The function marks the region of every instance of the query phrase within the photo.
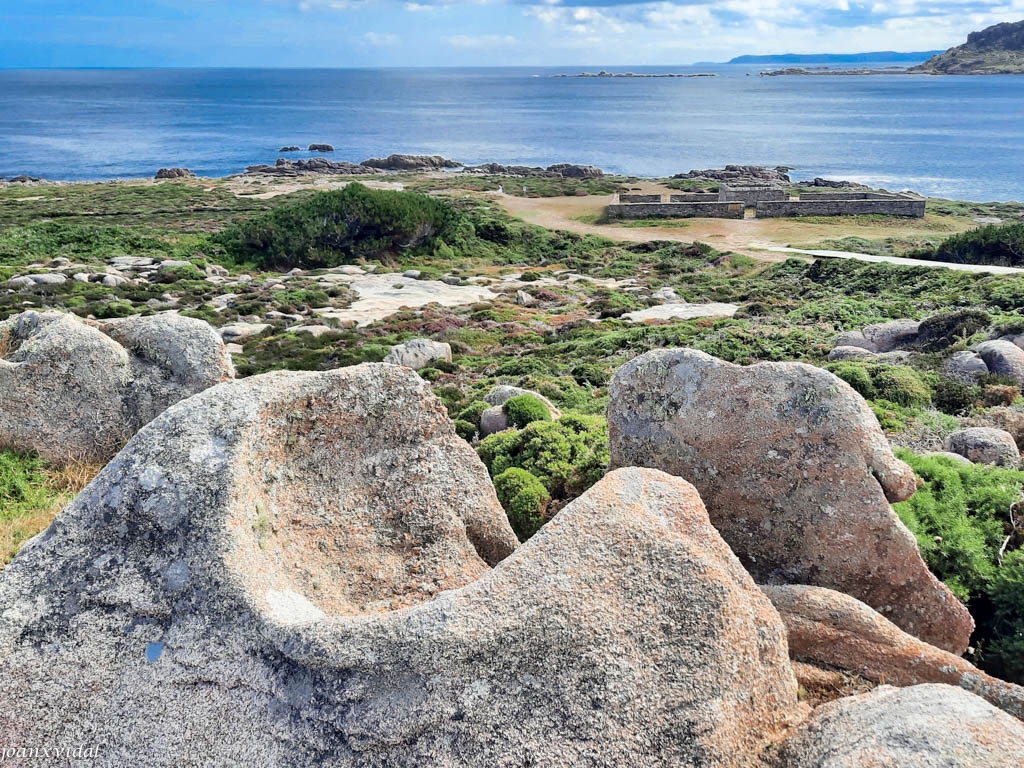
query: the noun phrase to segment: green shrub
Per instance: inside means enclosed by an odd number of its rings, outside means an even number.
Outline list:
[[[986,225],[952,236],[933,248],[919,250],[911,254],[916,257],[952,263],[985,264],[1011,266],[1018,266],[1024,263],[1024,223],[1016,222],[1002,225]]]
[[[507,430],[487,437],[480,444],[477,451],[493,478],[512,466],[526,469],[540,480],[554,499],[575,498],[603,476],[609,461],[607,421],[602,417],[567,414],[557,421],[535,422],[521,430]]]
[[[92,313],[99,319],[124,318],[136,313],[136,310],[130,302],[124,301],[111,301],[94,308]]]
[[[962,600],[968,603],[978,625],[973,643],[982,649],[978,662],[984,669],[1014,681],[1024,680],[1024,658],[1018,654],[1024,649],[1024,556],[1019,531],[1015,531],[1013,519],[1020,516],[1021,491],[1024,486],[1024,471],[963,463],[943,457],[923,457],[899,448],[896,455],[911,466],[924,483],[909,500],[894,505],[897,514],[916,537],[923,557],[930,568]],[[1004,543],[1009,545],[1000,557]]]
[[[522,394],[510,398],[503,404],[502,409],[511,427],[522,428],[533,422],[552,420],[549,408],[538,398],[529,394]]]
[[[480,418],[483,412],[491,407],[487,402],[477,400],[471,403],[467,406],[457,415],[457,419],[466,421],[478,427],[480,422]]]
[[[844,381],[866,399],[872,399],[876,397],[876,392],[869,369],[865,364],[849,361],[830,363],[824,367]]]
[[[279,269],[331,267],[365,258],[396,262],[398,253],[430,247],[456,226],[458,217],[453,208],[445,201],[420,193],[370,189],[358,183],[350,183],[344,189],[318,193],[228,228],[215,237],[238,262],[252,262],[262,267]]]
[[[982,387],[975,385],[970,385],[944,378],[939,378],[933,385],[933,402],[936,408],[946,413],[954,415],[960,415],[970,412],[982,396]]]
[[[495,491],[508,517],[510,524],[520,540],[524,541],[531,537],[545,522],[545,511],[551,500],[549,493],[538,478],[526,470],[512,467],[497,475],[494,479]]]
[[[478,430],[478,425],[466,420],[458,419],[454,421],[455,430],[457,435],[468,442],[472,442]]]
[[[159,270],[156,276],[156,281],[162,283],[172,283],[187,280],[204,280],[205,274],[193,264],[188,264]]]
[[[1019,549],[1008,553],[994,575],[990,596],[993,610],[991,634],[993,638],[985,651],[984,665],[987,670],[1002,678],[1020,683],[1024,682],[1024,550]]]
[[[905,407],[923,407],[929,404],[931,400],[931,391],[916,370],[907,366],[882,365],[871,369],[872,382],[876,391],[877,398],[889,401]]]

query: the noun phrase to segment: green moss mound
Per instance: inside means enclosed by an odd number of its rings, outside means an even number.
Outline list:
[[[909,366],[876,364],[851,361],[827,364],[826,368],[847,383],[867,400],[884,400],[902,407],[915,408],[926,407],[932,400],[932,391],[919,372]]]
[[[578,496],[603,476],[609,462],[607,421],[602,417],[567,414],[557,421],[537,421],[520,430],[508,430],[487,437],[480,444],[478,452],[493,478],[512,467],[525,469],[538,478],[553,498],[562,500]]]
[[[523,469],[512,467],[494,477],[494,485],[498,498],[506,512],[511,525],[520,540],[524,541],[531,537],[545,522],[545,511],[551,501],[551,497],[544,485],[535,475]]]
[[[507,417],[511,427],[522,428],[532,423],[542,421],[551,421],[551,414],[549,408],[538,397],[528,394],[523,394],[509,398],[502,406],[503,411]]]

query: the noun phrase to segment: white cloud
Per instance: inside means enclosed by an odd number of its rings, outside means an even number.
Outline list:
[[[376,47],[392,47],[396,45],[401,41],[398,35],[387,33],[365,32],[360,39],[365,45]]]
[[[510,35],[491,35],[456,35],[448,37],[448,42],[453,47],[463,49],[485,49],[514,46],[519,44],[519,40],[515,37]]]

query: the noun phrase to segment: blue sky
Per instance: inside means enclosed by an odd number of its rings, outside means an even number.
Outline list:
[[[704,60],[724,60],[743,53],[902,51],[945,48],[963,42],[968,32],[1001,21],[1024,20],[1024,0],[996,4],[961,0],[822,0],[680,0],[674,2],[619,0],[203,0],[0,0],[0,67],[153,66],[266,66],[291,67],[510,65],[609,65],[684,64]]]

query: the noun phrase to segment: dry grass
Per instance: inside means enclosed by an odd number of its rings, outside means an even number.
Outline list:
[[[73,461],[61,467],[49,467],[44,470],[45,481],[31,504],[23,505],[16,514],[9,516],[0,515],[0,569],[11,561],[27,540],[44,530],[53,520],[96,475],[103,466],[81,461]]]

